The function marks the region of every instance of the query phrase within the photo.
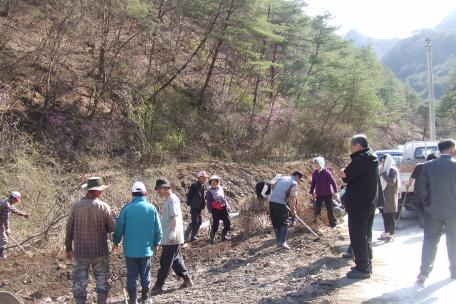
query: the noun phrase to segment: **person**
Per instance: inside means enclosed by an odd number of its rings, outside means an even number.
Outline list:
[[[424,221],[424,205],[421,199],[421,197],[418,193],[418,190],[421,186],[423,163],[421,163],[416,165],[407,184],[407,191],[414,182],[414,193],[415,191],[414,200],[414,205],[418,215],[420,223],[420,226],[423,227]],[[438,158],[436,156],[433,152],[426,157],[426,161],[430,161]]]
[[[423,166],[422,179],[419,190],[420,195],[425,207],[424,222],[424,237],[422,247],[422,252],[420,272],[416,282],[423,285],[432,270],[439,241],[443,231],[446,231],[446,241],[448,258],[450,263],[450,269],[451,279],[456,279],[456,158],[455,140],[441,140],[438,145],[441,156],[437,159],[427,162]]]
[[[162,239],[162,229],[159,216],[155,207],[146,199],[147,190],[143,182],[135,182],[132,187],[131,191],[133,199],[123,207],[118,218],[115,231],[113,235],[113,252],[118,251],[118,245],[123,237],[123,249],[126,261],[127,275],[127,291],[130,304],[136,304],[137,296],[136,280],[139,275],[141,286],[141,304],[149,304],[149,292],[151,281],[151,275],[150,273],[152,260],[151,259]]]
[[[369,148],[367,137],[363,134],[359,134],[351,137],[351,161],[349,165],[342,170],[343,181],[347,184],[344,198],[346,202],[346,210],[348,214],[348,225],[351,245],[356,266],[346,274],[349,279],[359,279],[370,278],[372,270],[372,228],[379,192],[379,185],[380,181],[379,166],[378,160],[374,152]]]
[[[111,213],[110,207],[104,202],[100,200],[101,195],[107,187],[100,177],[91,177],[82,187],[87,193],[85,197],[73,204],[67,221],[65,238],[66,256],[68,260],[74,261],[73,268],[73,286],[72,291],[76,304],[85,304],[87,300],[88,274],[89,268],[92,267],[96,285],[97,299],[97,303],[105,304],[107,303],[109,288],[109,277],[110,273],[109,266],[108,235],[114,231],[115,227],[115,221]]]
[[[330,227],[332,228],[336,227],[337,224],[333,209],[333,193],[336,194],[338,193],[338,188],[334,178],[329,170],[325,166],[325,159],[322,157],[317,157],[313,159],[315,170],[312,174],[312,180],[310,189],[309,193],[312,195],[312,199],[316,201],[315,208],[315,217],[321,217],[321,211],[323,203],[325,204]]]
[[[24,213],[15,208],[14,206],[22,202],[22,197],[20,192],[14,191],[8,196],[10,197],[0,200],[0,258],[5,260],[6,256],[5,249],[8,242],[8,237],[11,232],[9,224],[9,217],[10,213],[29,219],[30,215],[28,213]]]
[[[264,210],[267,203],[272,189],[272,185],[270,182],[266,181],[261,181],[257,183],[255,187],[255,191],[257,198],[258,203],[258,207],[260,210]]]
[[[269,207],[270,211],[270,216],[278,247],[289,250],[290,248],[286,241],[287,240],[288,228],[289,224],[288,219],[288,214],[287,203],[291,206],[296,206],[297,198],[297,191],[298,187],[303,181],[303,175],[300,171],[296,171],[290,176],[283,176],[279,178],[273,186],[270,197]],[[296,212],[295,208],[293,212]]]
[[[223,188],[220,184],[220,178],[216,175],[212,175],[208,182],[210,186],[206,193],[206,197],[209,215],[212,221],[212,224],[210,234],[210,242],[215,245],[216,241],[216,235],[219,226],[219,222],[222,221],[223,223],[223,228],[221,234],[221,239],[224,241],[228,240],[231,238],[227,235],[230,230],[231,224],[229,213],[231,209],[228,198],[226,196]]]
[[[187,204],[190,208],[191,222],[187,228],[185,234],[185,240],[188,240],[190,235],[190,241],[196,241],[199,230],[202,223],[202,211],[206,206],[205,195],[206,187],[206,183],[209,176],[205,171],[201,171],[197,174],[198,180],[191,185],[189,190],[186,196]]]
[[[384,200],[384,205],[379,208],[383,218],[384,226],[384,231],[378,239],[387,242],[393,240],[395,229],[395,223],[394,216],[398,210],[398,193],[400,189],[400,178],[399,171],[392,156],[387,153],[380,158],[381,177],[380,177]]]
[[[162,253],[160,259],[160,267],[157,274],[157,279],[151,291],[154,295],[162,292],[165,281],[168,276],[171,269],[172,268],[177,276],[184,279],[184,281],[179,288],[187,288],[193,286],[193,282],[185,265],[181,252],[182,246],[184,243],[183,218],[179,199],[171,190],[171,185],[167,179],[158,179],[156,182],[155,189],[160,197],[164,199],[163,206],[161,213],[161,221],[163,233],[163,237],[161,242],[162,246]]]

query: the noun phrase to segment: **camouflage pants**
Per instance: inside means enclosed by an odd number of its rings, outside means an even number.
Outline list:
[[[73,267],[73,286],[72,291],[75,298],[87,298],[88,276],[89,268],[92,267],[93,274],[95,279],[97,293],[107,293],[109,290],[109,285],[108,281],[110,273],[109,268],[109,259],[107,255],[102,257],[90,258],[76,258]]]
[[[3,222],[0,226],[0,248],[2,248],[6,247],[8,241],[7,237],[6,232],[3,226]]]

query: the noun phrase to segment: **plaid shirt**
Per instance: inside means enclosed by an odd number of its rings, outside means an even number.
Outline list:
[[[65,245],[67,252],[74,251],[75,258],[91,258],[105,256],[109,254],[108,247],[108,234],[113,232],[115,228],[115,221],[112,216],[110,207],[105,203],[98,199],[84,198],[74,204],[68,219],[66,229]],[[73,242],[74,244],[74,249],[73,251]]]
[[[15,214],[20,216],[24,216],[25,214],[21,212],[14,207],[9,203],[8,199],[3,199],[5,200],[0,200],[0,226],[5,228],[5,230],[9,229],[9,213],[11,212]]]

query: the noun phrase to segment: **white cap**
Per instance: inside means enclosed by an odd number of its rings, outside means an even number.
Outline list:
[[[132,187],[132,193],[143,193],[143,194],[147,193],[146,187],[145,187],[144,183],[137,181],[139,182],[135,182]]]
[[[210,183],[212,180],[218,180],[216,181],[220,182],[220,177],[216,175],[212,175],[209,180]]]
[[[209,177],[206,171],[200,171],[197,175],[197,177]]]
[[[10,196],[18,200],[19,201],[23,200],[22,199],[21,193],[16,191],[15,191],[13,192],[12,192]]]

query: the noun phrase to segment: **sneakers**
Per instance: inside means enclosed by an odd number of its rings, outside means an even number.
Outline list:
[[[379,240],[386,240],[387,237],[389,237],[389,233],[382,233],[379,238],[376,239]]]
[[[189,288],[193,286],[194,285],[192,280],[189,276],[188,278],[185,278],[183,283],[181,284],[180,289]]]
[[[378,240],[382,240],[386,242],[388,242],[393,241],[394,237],[394,236],[389,233],[382,233],[378,239]]]
[[[282,249],[289,250],[291,249],[287,243],[286,242],[282,244],[278,244],[278,247]]]
[[[423,285],[425,282],[428,276],[429,275],[427,275],[420,273],[417,278],[417,279],[416,283],[420,285]]]
[[[371,277],[371,273],[369,272],[360,271],[356,269],[352,269],[354,270],[349,271],[346,275],[347,278],[352,279],[367,279]]]

